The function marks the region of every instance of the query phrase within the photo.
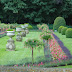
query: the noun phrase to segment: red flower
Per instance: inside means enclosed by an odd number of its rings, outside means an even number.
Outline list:
[[[18,67],[18,64],[17,65]]]

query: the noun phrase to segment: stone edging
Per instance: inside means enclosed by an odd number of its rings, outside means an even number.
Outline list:
[[[0,72],[72,72],[72,68],[43,68],[31,67],[0,67]]]

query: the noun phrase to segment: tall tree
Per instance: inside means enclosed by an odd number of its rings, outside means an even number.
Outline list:
[[[21,23],[27,22],[32,23],[53,23],[54,19],[58,16],[62,16],[62,17],[66,18],[66,20],[70,17],[68,16],[72,16],[72,0],[0,0],[0,7],[1,5],[0,10],[0,20],[3,22],[9,23],[7,22],[14,23],[14,22]]]

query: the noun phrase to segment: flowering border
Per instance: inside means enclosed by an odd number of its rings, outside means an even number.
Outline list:
[[[67,58],[67,55],[65,54],[60,46],[56,40],[53,36],[52,34],[50,35],[54,38],[50,41],[49,41],[51,53],[53,57],[54,61],[56,59],[60,60],[59,61]]]
[[[69,59],[71,59],[72,57],[72,55],[71,55],[69,50],[65,47],[62,41],[53,33],[53,35],[56,40],[64,52],[65,52]]]

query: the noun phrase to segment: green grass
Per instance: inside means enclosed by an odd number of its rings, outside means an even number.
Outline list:
[[[23,37],[23,41],[22,42],[18,42],[16,41],[16,37],[17,36],[13,37],[14,42],[15,40],[16,49],[15,50],[17,51],[6,51],[6,48],[7,40],[10,38],[7,36],[0,38],[0,65],[4,65],[13,64],[19,64],[24,63],[28,61],[32,61],[31,60],[32,53],[30,48],[24,48],[24,41],[29,38],[33,38],[40,39],[39,37],[41,32],[32,31],[34,32],[30,31],[29,35],[28,33],[26,37]],[[44,49],[43,47],[40,51],[40,54],[39,51],[36,49],[34,49],[34,60],[37,60],[35,58],[38,56],[44,56]],[[30,58],[26,61],[23,61],[24,59],[25,58]],[[17,34],[17,33],[16,32],[16,34]]]
[[[67,47],[68,51],[69,50],[72,56],[72,38],[66,38],[66,36],[61,34],[62,33],[54,32],[55,36],[56,34],[58,38],[59,37],[62,42],[63,42],[65,47]]]
[[[67,65],[67,66],[59,66],[59,67],[56,67],[56,68],[72,68],[72,65]],[[54,68],[55,68],[55,67]]]

